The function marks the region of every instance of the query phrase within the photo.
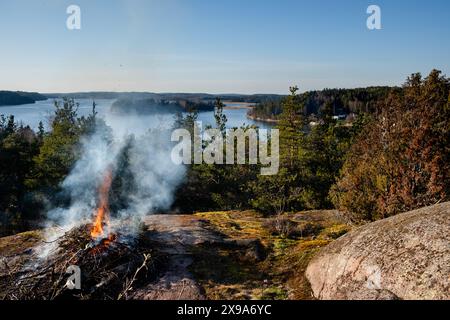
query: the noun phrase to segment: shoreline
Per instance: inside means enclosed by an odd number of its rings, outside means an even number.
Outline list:
[[[252,109],[254,108],[256,104],[255,103],[241,102],[227,101],[223,101],[224,107],[224,109],[234,110],[241,109]],[[231,105],[226,105],[229,104]]]
[[[259,122],[261,122],[275,124],[279,123],[280,120],[276,119],[271,119],[259,118],[248,114],[246,115],[247,119]]]

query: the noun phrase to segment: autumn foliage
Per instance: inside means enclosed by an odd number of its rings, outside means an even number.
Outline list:
[[[414,74],[409,77],[400,92],[393,92],[380,105],[374,118],[363,130],[352,147],[343,166],[339,180],[332,189],[330,195],[336,207],[347,212],[359,220],[374,220],[387,217],[395,214],[450,199],[450,171],[450,103],[449,88],[450,80],[434,69],[424,80],[420,74]]]

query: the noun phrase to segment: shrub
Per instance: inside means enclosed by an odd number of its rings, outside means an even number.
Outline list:
[[[288,216],[278,215],[277,217],[269,219],[262,225],[267,230],[273,235],[279,236],[291,239],[308,237],[315,236],[323,229],[319,224],[315,224],[310,222],[299,223],[292,220],[287,217]]]
[[[296,226],[297,228],[297,223],[291,220],[287,217],[282,215],[279,215],[274,218],[269,219],[263,223],[263,227],[265,228],[273,235],[282,236],[280,237],[289,238],[295,236]]]
[[[322,229],[322,225],[309,222],[305,222],[307,223],[302,223],[297,225],[296,230],[296,234],[302,238],[316,236]]]

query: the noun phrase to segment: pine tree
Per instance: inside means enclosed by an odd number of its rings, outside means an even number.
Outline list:
[[[226,127],[227,119],[226,115],[223,112],[224,105],[219,97],[217,99],[216,97],[214,117],[216,124],[216,128],[219,129],[223,136],[225,136]]]
[[[295,86],[290,88],[290,95],[282,102],[283,111],[280,117],[280,121],[277,128],[280,130],[280,162],[281,166],[294,170],[299,164],[299,160],[301,156],[301,149],[304,139],[304,133],[303,133],[305,122],[304,113],[304,106],[299,100],[299,96],[297,95],[298,87]]]
[[[304,160],[305,162],[305,136],[304,132],[305,126],[304,105],[297,94],[298,87],[290,87],[290,94],[282,103],[283,109],[277,129],[280,131],[280,166],[278,174],[271,176],[258,176],[257,180],[249,184],[254,196],[250,199],[250,203],[254,208],[269,214],[280,214],[285,211],[300,210],[305,208],[306,203],[305,199],[308,198],[306,186]]]
[[[77,117],[76,109],[77,107],[73,99],[64,99],[62,105],[55,101],[55,115],[51,124],[52,129],[50,133],[44,137],[43,143],[40,149],[39,155],[35,158],[35,162],[37,170],[37,176],[35,182],[41,187],[55,189],[69,172],[78,157],[78,152],[77,148],[81,131]]]
[[[38,131],[37,135],[40,141],[42,142],[44,138],[45,132],[44,125],[43,127],[43,123],[44,122],[40,121],[38,127]]]
[[[26,227],[26,223],[28,219],[36,217],[38,213],[37,207],[33,207],[34,210],[27,210],[27,204],[26,197],[29,191],[26,182],[31,174],[33,166],[33,157],[38,153],[37,142],[38,138],[30,127],[17,126],[13,117],[9,117],[8,121],[0,121],[0,222],[0,235],[4,235],[21,231]]]

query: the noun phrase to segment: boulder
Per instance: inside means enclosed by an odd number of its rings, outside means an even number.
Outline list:
[[[325,247],[312,259],[307,268],[306,275],[310,283],[314,296],[319,299],[330,299],[334,300],[351,299],[450,299],[450,202],[447,202],[401,214],[357,228]]]

